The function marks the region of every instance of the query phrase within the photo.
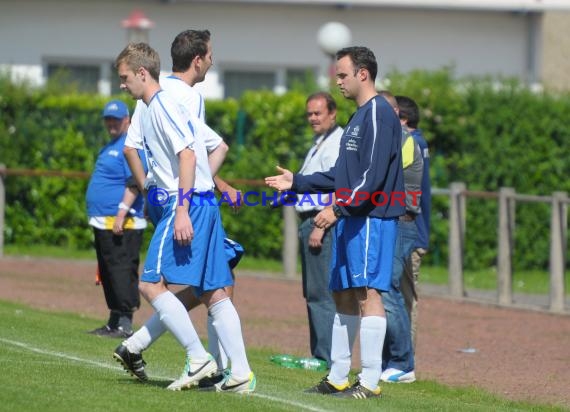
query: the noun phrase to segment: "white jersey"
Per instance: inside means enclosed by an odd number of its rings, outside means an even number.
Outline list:
[[[132,131],[143,136],[143,145],[150,171],[158,187],[167,191],[170,196],[178,194],[179,184],[179,164],[178,153],[186,148],[193,150],[196,157],[196,167],[194,188],[198,193],[213,190],[213,182],[208,161],[208,154],[203,142],[195,138],[193,131],[196,127],[198,120],[177,103],[174,97],[162,89],[154,95],[148,106],[141,110],[137,129]]]
[[[175,101],[193,120],[190,124],[192,134],[203,143],[208,153],[216,149],[223,141],[223,140],[215,131],[205,124],[205,109],[204,100],[200,93],[183,81],[173,75],[160,78],[160,85]],[[133,114],[125,143],[126,146],[132,147],[138,149],[144,149],[140,123],[141,117],[146,112],[147,108],[143,101],[139,99]],[[153,178],[152,171],[149,163],[149,172],[147,175],[147,180],[157,180]],[[213,179],[211,185],[213,189]]]

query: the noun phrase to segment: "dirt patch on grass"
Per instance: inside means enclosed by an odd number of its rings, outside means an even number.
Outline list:
[[[570,407],[570,316],[503,308],[425,296],[421,300],[416,363],[416,373],[419,379],[431,379],[448,385],[477,386],[510,399],[554,404]],[[35,308],[75,312],[102,319],[92,327],[103,325],[107,315],[102,289],[94,285],[95,262],[15,258],[0,258],[0,299],[23,303]],[[300,282],[264,277],[252,272],[238,271],[235,302],[241,317],[246,344],[250,346],[267,347],[280,351],[304,355],[309,353],[306,313]],[[192,318],[200,335],[206,336],[204,307],[193,310]],[[145,303],[135,315],[135,323],[140,325],[151,313],[151,308]],[[470,353],[459,351],[466,348],[476,349]]]

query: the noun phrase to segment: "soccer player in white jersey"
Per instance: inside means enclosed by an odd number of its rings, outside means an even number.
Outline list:
[[[169,284],[190,285],[213,317],[216,330],[232,366],[231,373],[215,386],[216,391],[248,393],[255,389],[256,380],[247,360],[239,316],[224,288],[234,283],[227,262],[219,257],[224,255],[224,236],[219,209],[203,199],[213,194],[212,174],[218,170],[211,170],[204,141],[195,138],[196,118],[182,108],[168,92],[162,90],[159,83],[160,61],[157,53],[145,43],[129,44],[116,58],[116,65],[122,88],[136,99],[141,99],[148,107],[141,118],[140,128],[149,165],[157,186],[167,193],[169,200],[164,206],[148,205],[152,208],[160,206],[159,218],[148,250],[139,288],[142,295],[153,307],[165,328],[172,333],[186,351],[186,362],[183,374],[168,387],[172,391],[196,386],[200,379],[216,374],[217,363],[202,345],[184,306],[168,288]]]
[[[205,124],[205,107],[203,98],[192,86],[204,80],[206,73],[212,65],[212,50],[209,30],[186,30],[177,35],[171,46],[171,55],[173,63],[172,72],[170,76],[160,78],[161,88],[173,96],[178,104],[199,120],[193,126],[201,131],[196,136],[204,141],[208,153],[211,170],[219,169],[228,149],[222,138]],[[156,315],[148,320],[133,336],[122,343],[115,351],[115,356],[129,372],[141,380],[147,380],[141,353],[153,344],[166,330]],[[147,108],[143,101],[138,101],[125,144],[125,156],[142,191],[146,177],[147,183],[153,181],[152,175],[146,176],[136,149],[143,149],[143,138],[140,132],[140,120]],[[216,360],[218,371],[214,377],[202,379],[198,385],[202,388],[208,388],[222,380],[228,364],[226,355],[218,340],[211,315],[208,315],[208,350]],[[189,311],[201,303],[190,287],[177,292],[176,295]],[[225,249],[228,260],[236,265],[243,251],[242,246],[226,238]],[[237,204],[237,190],[218,177],[213,176],[217,189],[227,195],[233,204]],[[229,286],[225,288],[229,296],[233,297],[233,286]],[[150,218],[155,221],[155,215]]]

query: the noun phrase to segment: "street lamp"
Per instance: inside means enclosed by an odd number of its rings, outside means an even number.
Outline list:
[[[143,11],[139,10],[133,10],[127,19],[122,20],[122,27],[127,30],[127,43],[137,43],[141,42],[145,43],[149,43],[149,32],[151,28],[155,26],[154,22],[147,18]]]
[[[317,42],[322,51],[329,57],[329,64],[328,73],[331,83],[333,83],[335,78],[335,56],[337,51],[350,45],[352,40],[351,37],[351,31],[347,26],[339,22],[329,22],[320,27],[317,36]]]

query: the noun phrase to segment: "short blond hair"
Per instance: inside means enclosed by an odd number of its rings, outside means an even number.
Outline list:
[[[130,43],[120,52],[115,61],[115,67],[118,68],[120,64],[125,63],[131,70],[135,71],[142,67],[146,69],[154,80],[159,81],[160,69],[160,59],[158,53],[146,43]]]

